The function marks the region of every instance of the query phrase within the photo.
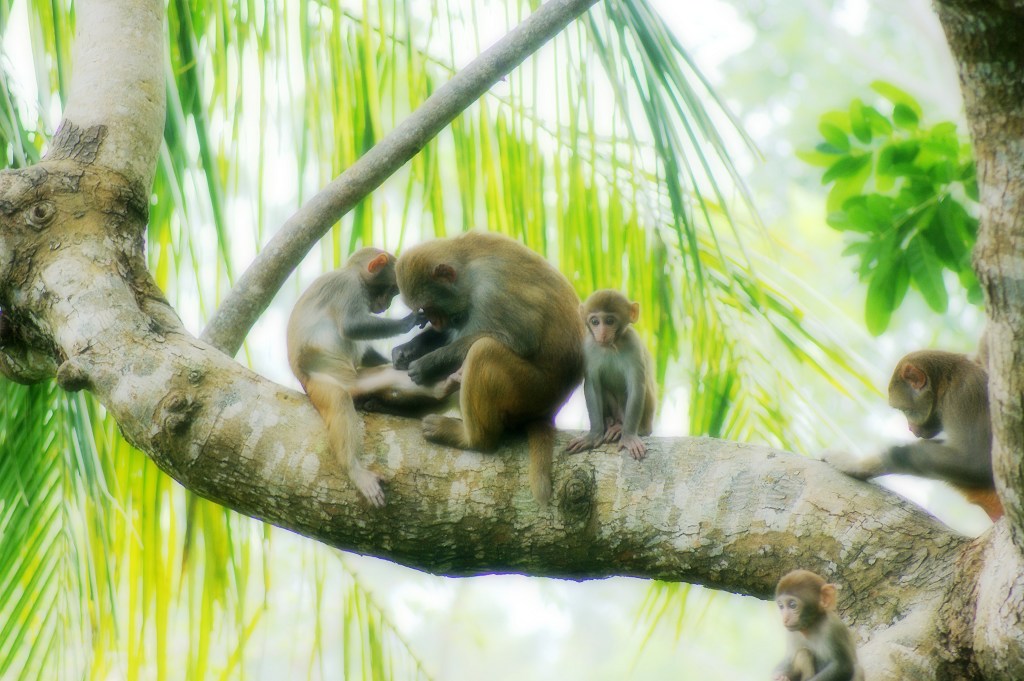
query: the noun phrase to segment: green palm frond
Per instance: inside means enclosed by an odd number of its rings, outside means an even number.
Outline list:
[[[84,397],[66,394],[49,383],[26,387],[0,382],[0,624],[0,677],[15,679],[60,678],[68,670],[85,668],[88,648],[104,643],[97,639],[117,630],[117,622],[99,613],[114,614],[115,588],[109,577],[116,570],[108,532],[116,507],[95,447]]]

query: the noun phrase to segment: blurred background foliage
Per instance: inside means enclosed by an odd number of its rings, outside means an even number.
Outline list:
[[[970,303],[981,304],[982,292],[971,265],[971,252],[977,236],[978,191],[975,165],[969,140],[958,132],[956,123],[945,121],[928,127],[923,124],[921,106],[911,95],[889,83],[877,81],[870,87],[890,103],[888,116],[855,98],[846,110],[825,112],[818,127],[824,141],[800,156],[811,164],[825,167],[821,183],[832,185],[827,198],[828,225],[853,237],[843,253],[859,259],[856,270],[861,281],[867,281],[865,320],[869,331],[877,335],[886,330],[893,312],[900,306],[909,287],[913,285],[933,312],[946,313],[950,301],[942,270],[948,270],[958,278],[952,286],[964,290]]]
[[[507,233],[549,256],[584,295],[598,287],[620,287],[641,304],[640,331],[655,353],[663,398],[655,433],[710,435],[812,453],[825,444],[870,447],[892,430],[876,391],[900,353],[925,345],[969,349],[981,319],[968,294],[934,266],[917,286],[922,296],[904,298],[900,314],[869,322],[875,341],[859,325],[864,291],[834,232],[823,225],[859,224],[853,192],[837,205],[822,189],[821,172],[796,157],[820,142],[819,117],[858,98],[885,119],[866,142],[834,115],[825,115],[849,143],[819,150],[834,164],[856,155],[871,155],[870,175],[857,191],[904,212],[922,208],[902,201],[901,189],[929,177],[936,203],[951,195],[971,214],[962,140],[950,160],[964,196],[914,160],[898,168],[879,163],[885,146],[952,140],[949,126],[922,127],[925,120],[962,120],[956,80],[940,30],[925,0],[891,4],[873,0],[717,0],[682,10],[673,0],[606,0],[502,82],[333,229],[306,260],[253,331],[243,359],[266,376],[293,386],[280,336],[292,302],[312,279],[364,243],[400,251],[403,245],[476,227]],[[782,646],[770,605],[687,587],[620,579],[583,584],[507,576],[452,581],[328,549],[190,496],[124,442],[102,408],[83,395],[0,383],[0,679],[408,678],[766,678]],[[536,2],[485,0],[271,0],[267,2],[174,0],[168,3],[168,113],[147,236],[150,268],[191,331],[198,333],[234,279],[287,216],[408,114],[439,84],[531,11]],[[36,162],[57,122],[70,73],[75,5],[52,0],[0,0],[0,168]],[[861,272],[899,308],[901,278],[877,273],[896,254],[858,250]],[[970,529],[978,520],[934,486],[908,490]],[[898,126],[892,102],[869,88],[879,78],[908,93],[916,126]],[[585,408],[577,397],[559,417],[562,428],[585,427]],[[962,276],[961,252],[932,246],[938,263]],[[931,228],[918,216],[900,243],[926,242]],[[883,226],[856,232],[862,243],[881,243]]]

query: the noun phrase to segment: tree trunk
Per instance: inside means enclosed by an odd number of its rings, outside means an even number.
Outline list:
[[[347,550],[380,556],[446,576],[509,572],[579,579],[628,575],[696,583],[767,598],[779,574],[798,566],[818,571],[843,586],[842,613],[855,630],[870,679],[1024,679],[1024,563],[1021,550],[1024,430],[1023,280],[1024,65],[1015,41],[1024,33],[1021,11],[1008,3],[948,2],[938,8],[958,58],[977,146],[985,214],[976,263],[990,303],[997,474],[1008,516],[975,541],[959,536],[881,487],[848,479],[822,463],[761,447],[706,439],[654,439],[642,464],[610,449],[555,457],[553,504],[544,510],[533,502],[526,480],[525,441],[513,437],[494,455],[456,451],[424,443],[415,420],[367,415],[362,457],[386,479],[387,507],[368,508],[326,448],[323,424],[304,396],[259,377],[212,346],[188,334],[147,273],[143,256],[146,208],[163,123],[162,3],[155,0],[82,0],[79,4],[75,79],[64,120],[44,160],[34,167],[0,174],[0,297],[4,326],[0,369],[10,378],[30,383],[53,375],[66,390],[90,389],[118,421],[126,437],[185,487],[239,511]],[[245,321],[230,326],[226,338],[246,334]],[[583,11],[589,2],[560,2]]]

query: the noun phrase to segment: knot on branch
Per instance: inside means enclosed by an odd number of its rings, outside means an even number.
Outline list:
[[[57,212],[55,204],[51,201],[44,199],[31,205],[24,213],[24,219],[28,226],[35,231],[41,231],[51,223]]]
[[[573,468],[568,478],[563,485],[559,498],[559,508],[566,522],[579,525],[585,525],[592,515],[594,502],[596,494],[596,482],[593,470],[582,466],[578,466]]]
[[[72,357],[60,365],[57,371],[57,382],[63,389],[69,392],[76,392],[90,387],[91,381],[83,361],[77,357]]]
[[[186,432],[192,423],[195,415],[202,405],[191,392],[176,389],[170,391],[158,405],[157,421],[161,424],[165,434],[169,436],[179,436]]]

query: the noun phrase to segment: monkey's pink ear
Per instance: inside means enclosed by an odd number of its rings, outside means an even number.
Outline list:
[[[835,584],[826,583],[821,587],[820,594],[820,605],[823,610],[831,610],[835,608],[837,600],[837,588]]]
[[[908,363],[904,365],[903,369],[901,373],[901,378],[907,382],[914,390],[921,390],[927,382],[927,375],[917,366]]]
[[[386,253],[381,253],[375,257],[368,263],[367,268],[368,272],[372,274],[376,274],[388,264],[389,260],[389,255]]]
[[[450,284],[455,282],[456,278],[456,272],[453,267],[444,263],[442,263],[435,266],[433,273],[433,276],[435,280],[443,281]]]
[[[631,323],[636,323],[639,317],[640,307],[638,302],[631,302],[630,305],[630,310],[629,315]]]

